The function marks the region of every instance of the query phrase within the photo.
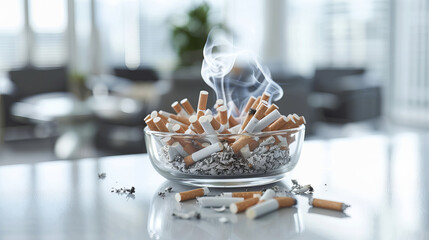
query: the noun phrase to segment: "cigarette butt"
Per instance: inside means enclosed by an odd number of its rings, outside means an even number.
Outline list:
[[[249,147],[249,145],[246,145],[240,149],[240,153],[243,159],[249,159],[252,155],[251,156],[251,151]]]
[[[253,104],[256,100],[256,98],[252,96],[249,97],[251,98],[249,98],[247,103],[244,109],[243,108],[243,113],[247,113]]]
[[[251,139],[248,144],[250,151],[254,151],[259,145],[259,141],[254,139]]]
[[[168,122],[167,119],[169,118],[162,115],[158,112],[156,111],[152,111],[151,114],[151,118],[154,119],[157,117],[160,117],[164,122]]]
[[[250,112],[246,115],[246,117],[243,122],[241,126],[241,131],[243,131],[246,127],[249,122],[252,118],[253,116],[256,112],[256,110],[252,108],[248,111]]]
[[[222,106],[224,106],[224,100],[222,99],[218,99],[216,100],[215,109],[216,109]]]
[[[268,131],[275,131],[280,129],[287,123],[288,119],[286,116],[282,116],[280,117],[270,125],[269,124]]]
[[[251,107],[251,108],[256,109],[260,103],[261,99],[261,96],[260,96],[258,97],[257,97],[252,106]]]
[[[202,116],[204,115],[204,111],[206,110],[208,97],[208,92],[206,91],[200,91],[199,99],[198,103],[197,112],[198,110],[197,115],[198,119]],[[200,114],[201,111],[203,115],[200,116],[201,112]]]
[[[201,207],[215,207],[230,206],[230,204],[237,202],[243,201],[244,199],[245,198],[227,197],[201,197],[199,198],[198,199],[198,203],[199,203]]]
[[[195,110],[193,108],[191,104],[187,98],[183,98],[185,99],[181,100],[181,102],[180,102],[183,107],[188,114],[188,115],[192,115],[195,114]]]
[[[241,197],[245,199],[252,198],[254,197],[254,194],[262,194],[262,192],[260,191],[251,191],[247,192],[223,192],[222,195],[224,197]]]
[[[145,122],[151,118],[151,115],[149,113],[144,119]]]
[[[204,130],[204,131],[208,136],[209,134],[208,139],[211,143],[215,143],[219,141],[217,137],[217,134],[210,122],[210,120],[208,116],[202,116],[199,120],[199,121],[201,125]]]
[[[180,125],[179,124],[175,124],[174,126],[173,124],[172,130],[176,133],[183,133],[181,134],[185,133],[185,129]]]
[[[169,132],[168,128],[167,127],[165,122],[160,117],[156,117],[153,121],[155,124],[159,131],[164,132]]]
[[[265,115],[267,115],[274,111],[274,110],[278,110],[280,108],[275,104],[271,104],[269,108],[266,110]]]
[[[296,204],[296,199],[289,197],[275,197],[277,198],[270,199],[258,204],[251,207],[246,210],[246,216],[250,219],[254,219],[281,208],[290,207]]]
[[[180,116],[170,113],[163,111],[159,111],[159,114],[167,118],[171,118],[182,123],[186,125],[189,125],[190,123],[188,119],[186,117]]]
[[[275,197],[275,192],[271,189],[267,189],[263,194],[261,198],[260,197],[260,202],[263,201],[265,201],[271,199]]]
[[[239,123],[231,114],[228,119],[229,125],[229,127],[233,127],[239,125]]]
[[[210,192],[208,188],[206,187],[202,187],[204,188],[200,188],[188,191],[177,193],[176,192],[175,198],[177,202],[179,202],[194,199],[198,197],[201,197],[208,194]]]
[[[231,147],[235,154],[238,154],[243,147],[248,144],[253,140],[252,137],[248,136],[243,136],[241,137],[231,145]]]
[[[233,203],[230,206],[230,211],[235,214],[239,213],[244,211],[250,207],[255,205],[258,204],[259,200],[259,198],[257,197],[253,197],[251,198],[245,199],[244,201]]]
[[[190,155],[186,156],[184,159],[186,166],[189,166],[193,164],[197,161],[201,160],[209,156],[213,153],[218,152],[223,150],[223,144],[222,144],[218,142],[218,143],[211,144],[211,145],[195,152]]]
[[[295,128],[296,124],[296,122],[292,116],[290,115],[287,116],[287,120],[286,123],[280,128],[283,129],[288,129]]]
[[[265,113],[268,107],[267,106],[265,103],[261,102],[261,103],[258,107],[257,111],[256,112],[253,116],[248,122],[245,128],[244,129],[245,132],[252,133],[254,132],[255,128],[259,122],[265,115]]]
[[[153,121],[152,117],[151,119],[149,119],[146,121],[145,121],[148,127],[151,131],[159,131],[159,130],[156,125]]]
[[[228,117],[227,110],[226,106],[222,106],[218,108],[219,118],[221,124],[223,125],[227,125],[228,123]]]
[[[201,134],[205,133],[204,132],[204,130],[198,120],[196,115],[194,115],[190,117],[189,120],[192,126],[196,133]]]
[[[261,101],[264,101],[269,102],[269,100],[271,96],[271,94],[267,92],[264,92],[261,98]]]
[[[214,118],[212,118],[210,122],[210,123],[215,131],[218,133],[223,134],[230,134],[230,132]]]
[[[309,204],[314,207],[327,209],[339,211],[343,211],[347,208],[351,206],[344,203],[333,201],[320,199],[314,198],[310,198],[309,200]]]
[[[265,128],[272,123],[281,116],[280,112],[278,110],[274,110],[274,111],[267,115],[262,119],[261,119],[255,127],[254,130],[254,132],[259,132],[263,130]]]
[[[175,143],[173,139],[172,138],[168,136],[169,137],[164,137],[162,140],[164,143],[170,146],[174,144]]]
[[[179,101],[174,101],[176,102],[173,102],[171,106],[178,115],[184,117],[189,117],[188,113],[182,108],[178,102]]]

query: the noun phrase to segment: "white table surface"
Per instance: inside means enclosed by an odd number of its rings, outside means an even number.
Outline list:
[[[163,199],[156,194],[171,185],[174,191],[191,189],[166,180],[153,169],[147,155],[132,155],[80,160],[4,166],[0,167],[0,239],[148,239],[152,236],[167,239],[284,239],[288,238],[311,239],[429,239],[429,200],[428,187],[429,183],[428,134],[401,133],[390,137],[379,135],[319,141],[306,141],[297,167],[278,185],[289,184],[290,179],[296,179],[302,184],[311,183],[315,190],[314,197],[343,201],[352,205],[345,213],[309,208],[306,197],[298,196],[298,206],[281,210],[256,220],[249,220],[243,214],[235,215],[229,213],[219,214],[210,209],[203,209],[201,220],[175,220],[170,214],[175,210],[183,211],[198,208],[193,200],[180,204],[173,201],[174,193],[169,194]],[[111,187],[127,187],[136,186],[135,199],[109,192]],[[218,220],[219,215],[227,217],[231,222],[222,224]],[[100,172],[108,174],[104,180],[97,179]],[[218,189],[213,192],[224,191]]]

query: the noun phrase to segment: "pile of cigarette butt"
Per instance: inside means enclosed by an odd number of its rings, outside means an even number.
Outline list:
[[[296,114],[282,115],[279,111],[279,107],[274,104],[269,104],[271,95],[265,92],[259,97],[250,97],[241,112],[231,104],[225,104],[221,98],[217,100],[213,110],[207,109],[208,91],[200,91],[197,111],[195,111],[188,99],[184,99],[171,105],[175,112],[154,111],[144,118],[149,130],[156,132],[171,133],[175,135],[166,135],[156,138],[157,143],[162,146],[158,152],[165,165],[171,169],[188,174],[217,176],[230,175],[260,174],[277,170],[287,165],[291,160],[289,152],[289,145],[295,141],[295,131],[273,134],[269,133],[283,130],[297,128],[306,123],[305,118]]]
[[[294,182],[294,188],[288,192],[286,196],[279,196],[275,190],[269,189],[259,191],[245,192],[224,192],[218,196],[210,196],[210,190],[206,187],[196,189],[188,191],[176,193],[175,198],[177,202],[181,202],[194,199],[197,199],[197,203],[202,207],[218,208],[217,212],[223,211],[228,207],[230,211],[235,214],[244,212],[249,219],[254,219],[283,208],[291,207],[297,204],[297,201],[294,195],[306,193],[310,195],[308,204],[315,208],[321,208],[338,211],[342,212],[350,206],[344,203],[316,198],[313,198],[311,185],[307,185],[302,186]],[[188,213],[180,213],[174,212],[173,216],[183,219],[190,219],[195,218],[199,219],[201,217],[197,211],[193,211]],[[310,186],[311,191],[307,188]]]

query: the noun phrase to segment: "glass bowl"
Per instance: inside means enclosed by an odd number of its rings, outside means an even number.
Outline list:
[[[221,134],[217,135],[195,134],[185,134],[151,131],[147,126],[144,130],[146,146],[153,167],[164,177],[170,180],[179,182],[186,185],[214,187],[246,187],[263,185],[279,181],[290,171],[295,167],[299,159],[305,133],[305,125],[297,128],[251,134]]]

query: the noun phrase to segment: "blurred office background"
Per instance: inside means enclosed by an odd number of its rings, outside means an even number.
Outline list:
[[[202,80],[200,73],[203,47],[211,27],[218,27],[232,34],[236,43],[254,50],[271,71],[274,80],[283,86],[285,97],[277,103],[283,113],[298,113],[307,117],[307,138],[332,138],[388,131],[391,124],[420,129],[429,128],[429,2],[424,0],[250,0],[221,1],[135,0],[0,0],[0,164],[80,158],[145,152],[143,133],[143,117],[152,111],[160,109],[171,111],[170,104],[187,96],[196,105],[199,89],[210,89]]]

